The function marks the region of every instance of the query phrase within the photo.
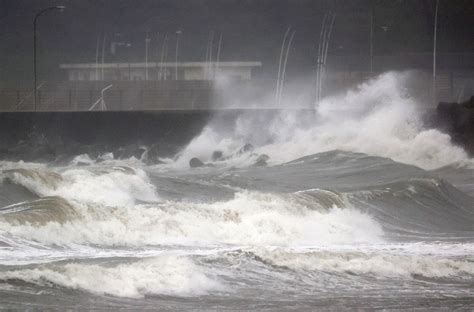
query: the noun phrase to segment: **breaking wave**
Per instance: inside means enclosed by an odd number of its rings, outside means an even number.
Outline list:
[[[371,253],[352,251],[339,252],[333,251],[314,251],[298,252],[279,249],[259,249],[252,252],[260,260],[271,265],[281,267],[297,270],[319,271],[337,273],[347,273],[361,275],[367,274],[386,277],[403,277],[407,278],[415,276],[421,276],[431,278],[460,277],[464,278],[468,280],[474,278],[474,262],[465,259],[447,258],[442,258],[430,255],[396,254],[384,252]]]
[[[112,207],[74,203],[74,212],[66,222],[57,222],[60,216],[54,215],[50,222],[44,222],[45,216],[41,216],[41,222],[24,222],[30,215],[25,216],[25,211],[15,211],[0,215],[0,223],[3,229],[12,234],[44,243],[64,245],[74,244],[87,244],[116,246],[220,244],[257,245],[302,245],[373,242],[383,241],[383,232],[378,224],[368,215],[349,207],[337,207],[334,203],[343,203],[342,199],[334,200],[334,196],[330,191],[328,196],[323,191],[316,195],[298,194],[280,195],[245,191],[236,194],[232,200],[212,203],[192,203],[176,201],[168,201],[155,204],[145,204],[132,206]],[[55,206],[50,199],[50,208]],[[57,204],[64,205],[60,199]],[[37,205],[33,201],[30,205]]]
[[[190,158],[197,157],[206,162],[212,161],[212,153],[217,150],[223,152],[224,156],[231,157],[228,161],[231,165],[243,166],[251,164],[257,154],[267,154],[273,164],[287,162],[303,156],[326,151],[340,150],[365,153],[371,155],[390,158],[396,161],[417,166],[426,169],[433,169],[452,164],[473,164],[465,151],[451,142],[450,136],[438,130],[425,128],[422,121],[422,112],[416,100],[407,93],[404,83],[408,78],[409,73],[386,73],[344,94],[326,98],[316,105],[315,111],[284,111],[267,115],[248,113],[243,113],[229,128],[229,123],[221,122],[218,117],[205,128],[179,155],[176,164],[181,167],[186,166]],[[254,144],[255,148],[251,153],[241,154],[235,152],[248,143]]]
[[[45,265],[32,269],[20,269],[0,272],[0,282],[10,282],[18,280],[43,286],[56,286],[85,291],[99,295],[110,295],[119,297],[142,298],[148,295],[193,296],[204,295],[210,291],[222,288],[219,283],[207,276],[200,267],[188,258],[171,255],[163,255],[158,257],[138,260],[131,260],[125,263],[85,264],[80,263],[52,264]]]
[[[83,203],[98,204],[110,206],[121,206],[132,205],[139,201],[151,202],[159,200],[155,188],[150,182],[145,172],[141,169],[135,168],[115,166],[116,167],[102,167],[82,169],[78,168],[70,169],[60,173],[43,169],[16,169],[6,170],[1,173],[0,178],[6,179],[25,187],[39,196],[58,196]]]

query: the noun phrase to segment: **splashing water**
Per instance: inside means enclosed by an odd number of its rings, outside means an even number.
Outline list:
[[[284,111],[267,118],[246,113],[242,114],[235,122],[232,129],[223,129],[211,123],[181,152],[176,164],[183,167],[191,157],[197,157],[209,162],[213,150],[220,150],[229,156],[246,143],[251,143],[256,147],[255,152],[259,154],[264,153],[270,156],[272,163],[282,163],[310,154],[332,150],[341,150],[365,153],[371,155],[390,158],[396,161],[417,166],[426,169],[433,169],[455,163],[462,164],[472,163],[463,149],[451,143],[450,136],[438,130],[424,128],[422,120],[422,112],[417,101],[408,94],[405,86],[409,73],[391,73],[384,74],[344,94],[326,98],[316,105],[314,112],[303,111]],[[232,161],[232,165],[247,165],[252,162],[247,158],[237,157]]]

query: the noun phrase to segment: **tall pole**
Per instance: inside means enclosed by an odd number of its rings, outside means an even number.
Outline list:
[[[212,62],[213,54],[213,50],[214,42],[213,44],[214,38],[214,31],[212,31],[212,33],[210,41],[209,58],[209,70],[212,76]]]
[[[214,32],[212,29],[209,34],[207,45],[206,54],[206,63],[205,72],[206,80],[207,78],[208,80],[211,75],[211,68],[212,56],[213,42]]]
[[[156,81],[160,80],[159,79],[159,53],[160,55],[159,50],[160,34],[158,31],[156,38],[157,47],[156,54],[157,52],[156,57],[155,67],[156,73]]]
[[[145,80],[148,80],[148,54],[149,44],[151,40],[149,37],[149,33],[147,31],[145,41]]]
[[[34,102],[34,109],[36,112],[37,108],[37,21],[40,16],[47,12],[52,10],[56,10],[63,11],[65,8],[65,6],[52,6],[54,7],[49,7],[42,10],[38,12],[35,16],[33,24],[33,51],[34,55],[33,60],[34,74],[33,72],[34,78],[33,94]]]
[[[281,70],[284,52],[286,43],[287,37],[290,31],[291,27],[289,25],[285,33],[281,48],[280,53],[279,64],[277,78],[277,82],[275,99],[275,103],[278,103],[279,96],[280,84]]]
[[[433,94],[432,95],[433,101],[435,104],[437,99],[436,88],[436,60],[437,40],[437,28],[438,10],[439,0],[436,0],[435,14],[434,25],[434,30],[433,51],[433,67],[432,86],[432,90]]]
[[[218,73],[219,69],[220,59],[221,52],[222,36],[222,32],[219,37],[218,46],[216,61],[216,70]]]
[[[325,81],[326,62],[329,43],[330,38],[334,21],[335,17],[335,14],[330,12],[329,14],[329,18],[327,20],[327,28],[325,32],[325,37],[323,41],[322,54],[321,59],[322,59],[321,63],[319,79],[319,88],[318,93],[320,99],[322,92],[322,83],[324,79]]]
[[[281,101],[282,95],[285,79],[286,68],[287,64],[288,58],[289,53],[293,39],[294,36],[296,31],[293,31],[289,39],[286,51],[285,59],[283,65],[281,77],[280,87],[277,104],[280,105]]]
[[[36,44],[37,46],[36,28],[37,30],[36,22],[39,15],[36,15],[34,21],[34,84],[33,89],[34,107],[34,111],[38,110],[37,109],[37,51]]]
[[[333,13],[332,12],[331,20],[329,26],[328,32],[327,33],[327,37],[325,43],[325,48],[323,56],[323,62],[322,73],[322,77],[325,78],[326,65],[326,61],[327,57],[329,43],[331,35],[334,22],[335,18],[335,14]]]
[[[320,94],[320,86],[321,76],[322,58],[323,44],[324,40],[324,36],[326,29],[326,21],[328,17],[328,14],[326,13],[323,18],[323,19],[320,32],[320,38],[318,46],[317,68],[316,75],[316,101],[319,102],[321,97]]]
[[[95,62],[96,60],[95,69],[95,80],[98,81],[99,79],[98,65],[99,57],[100,38],[100,35],[98,35],[97,40],[96,51],[96,55]]]
[[[179,40],[180,36],[182,33],[181,29],[176,32],[176,41],[175,58],[175,80],[178,80],[178,58]]]
[[[131,75],[131,71],[130,54],[130,49],[132,45],[128,42],[126,45],[127,49],[127,55],[128,71],[128,80],[130,81],[132,80]]]
[[[163,71],[163,63],[165,60],[165,51],[167,51],[167,45],[168,35],[166,32],[164,37],[160,62],[160,80],[165,80],[166,76]]]
[[[372,76],[373,72],[373,37],[374,31],[373,33],[374,11],[374,6],[373,1],[371,1],[370,18],[370,49],[369,53],[370,57],[370,73]]]
[[[104,69],[105,55],[105,51],[106,35],[104,31],[104,34],[102,43],[102,47],[101,64],[101,80],[104,81],[105,79]]]

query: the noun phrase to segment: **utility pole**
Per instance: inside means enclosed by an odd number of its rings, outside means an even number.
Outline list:
[[[106,35],[104,31],[104,34],[102,42],[102,46],[101,61],[101,80],[104,81],[105,79],[104,67],[105,57],[105,51]]]
[[[374,6],[373,1],[371,1],[370,18],[370,49],[369,53],[370,57],[370,73],[372,76],[373,72],[373,37],[374,31],[373,33],[374,27]]]
[[[438,12],[439,0],[436,0],[435,12],[434,27],[433,51],[433,66],[432,87],[432,92],[433,92],[432,96],[434,104],[435,104],[437,100],[436,79],[436,60],[437,40],[437,28]]]
[[[167,47],[168,35],[166,32],[164,37],[162,49],[160,63],[160,80],[166,80],[166,75],[163,68],[163,63],[164,63],[166,59],[165,57],[167,53]]]
[[[54,10],[59,10],[61,13],[65,8],[65,6],[53,6],[44,9],[38,12],[35,16],[33,24],[33,41],[34,39],[33,45],[34,55],[33,60],[34,70],[33,68],[34,74],[33,72],[34,78],[33,94],[34,102],[34,109],[36,112],[37,108],[37,21],[40,16],[49,11]]]
[[[147,30],[146,34],[145,43],[145,80],[149,81],[148,80],[148,52],[149,46],[151,39],[149,37],[149,33]]]
[[[216,71],[218,72],[219,70],[220,59],[221,53],[222,37],[222,32],[219,37],[217,53],[216,62],[216,67],[215,71]],[[214,71],[214,76],[215,74],[216,73]]]
[[[176,41],[175,58],[175,80],[178,80],[178,57],[179,41],[180,35],[183,33],[181,32],[183,31],[180,30],[176,31]]]

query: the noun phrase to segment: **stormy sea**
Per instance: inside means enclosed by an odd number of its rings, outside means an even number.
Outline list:
[[[423,109],[405,88],[400,75],[386,74],[345,93],[324,99],[311,110],[280,110],[271,115],[243,112],[232,121],[215,116],[194,138],[172,155],[153,159],[147,146],[139,157],[116,157],[111,153],[73,155],[66,161],[31,162],[20,159],[0,161],[0,309],[116,309],[203,310],[418,309],[422,310],[451,309],[474,310],[474,161],[442,131],[426,126],[423,121]]]

